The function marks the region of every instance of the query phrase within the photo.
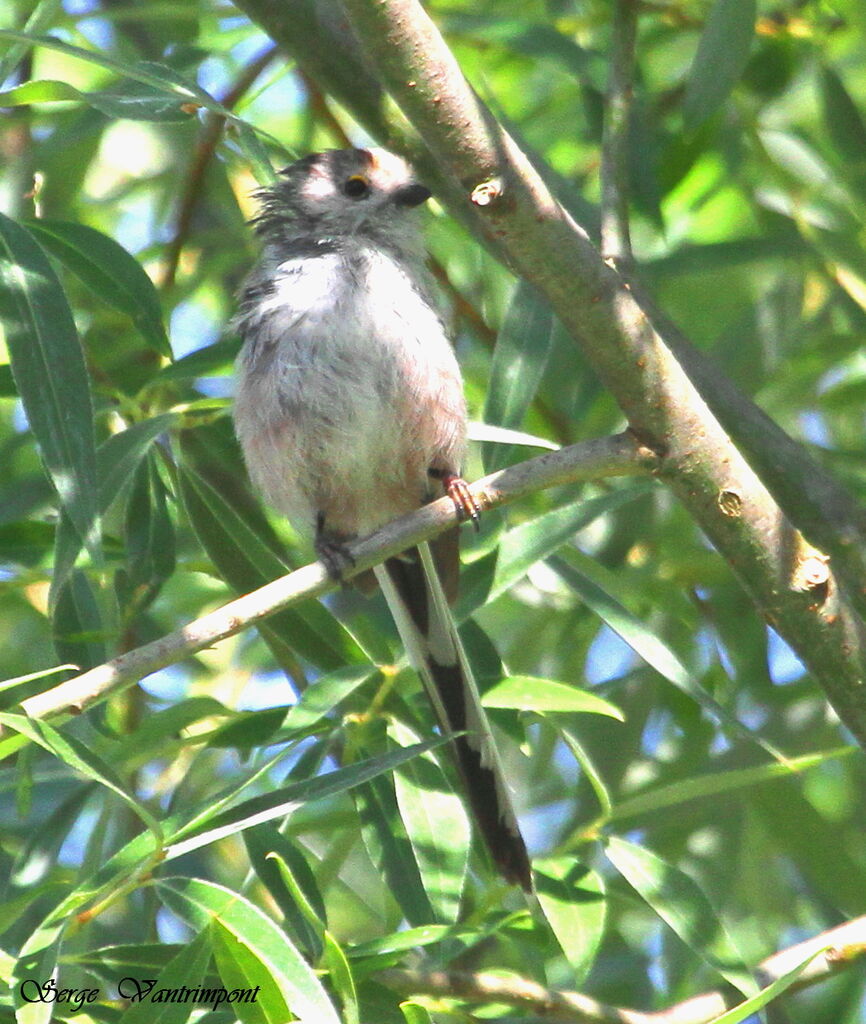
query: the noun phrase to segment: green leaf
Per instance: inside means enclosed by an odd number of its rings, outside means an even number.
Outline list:
[[[483,418],[486,424],[512,429],[519,428],[540,384],[551,351],[553,334],[553,315],[549,304],[533,286],[521,280],[517,284],[506,316],[498,336],[494,352]],[[483,450],[485,470],[490,473],[508,463],[511,451],[500,445],[495,447],[487,445]]]
[[[566,683],[537,677],[523,676],[509,676],[482,694],[482,704],[489,708],[509,708],[526,711],[571,713],[575,712],[607,715],[621,721],[625,720],[622,712],[614,705],[596,695]]]
[[[556,722],[556,729],[578,763],[592,788],[599,803],[602,816],[605,821],[610,817],[612,810],[612,800],[603,779],[594,762],[582,745],[569,729]]]
[[[304,1024],[340,1024],[339,1017],[315,974],[295,947],[273,921],[242,895],[222,886],[199,879],[165,878],[155,883],[158,892],[168,907],[194,927],[202,928],[214,922],[215,952],[221,975],[225,971],[230,979],[243,978],[243,983],[231,987],[262,988],[257,1003],[233,1003],[233,1010],[245,1021],[266,1021],[270,1024],[285,1024],[288,1010]],[[261,1012],[244,1016],[252,1007]]]
[[[605,853],[616,869],[690,949],[746,996],[754,994],[757,988],[745,965],[735,942],[715,912],[703,891],[688,875],[648,850],[616,837],[610,837],[605,845]]]
[[[693,132],[721,107],[745,69],[752,43],[757,13],[755,0],[714,0],[698,45],[697,51],[688,75],[683,106],[684,125],[687,132]]]
[[[468,425],[467,436],[470,441],[491,443],[509,446],[520,445],[552,451],[557,451],[561,449],[561,445],[544,438],[521,431],[506,428],[476,421],[472,421]]]
[[[193,81],[168,66],[155,62],[145,61],[134,63],[124,63],[98,51],[81,48],[53,36],[24,31],[0,30],[0,40],[7,40],[50,49],[115,72],[122,78],[126,78],[145,84],[155,90],[173,95],[178,103],[196,103],[226,115],[233,116]]]
[[[275,176],[273,166],[268,156],[267,150],[259,136],[248,123],[235,119],[233,120],[237,129],[237,137],[241,148],[259,185],[266,186],[273,183]]]
[[[815,951],[794,968],[750,998],[713,1020],[712,1024],[740,1024],[765,1007],[770,1002],[789,989],[813,960],[831,947],[826,947]]]
[[[647,493],[653,487],[648,481],[623,487],[597,498],[571,503],[543,514],[508,531],[502,538],[498,552],[495,573],[487,599],[492,600],[504,592],[525,575],[533,565],[549,556],[582,529],[598,518]]]
[[[290,730],[304,730],[317,723],[359,688],[367,683],[380,672],[373,666],[361,664],[347,666],[319,677],[305,689],[297,703],[289,710],[285,722],[285,727]]]
[[[77,666],[73,664],[64,664],[55,666],[39,671],[16,677],[12,677],[8,679],[0,681],[0,692],[4,691],[21,684],[42,679],[61,672],[72,671],[77,671]]]
[[[407,1001],[400,1004],[400,1009],[404,1017],[407,1024],[434,1024],[434,1021],[426,1007],[416,1002]]]
[[[44,922],[26,938],[14,968],[12,989],[14,997],[16,1024],[49,1024],[54,1014],[54,1003],[50,1001],[40,1002],[32,987],[43,985],[55,977],[66,926],[65,922]]]
[[[361,835],[368,854],[408,923],[415,926],[432,921],[436,916],[426,891],[414,850],[399,812],[395,789],[395,781],[390,778],[375,778],[367,785],[355,789],[352,795],[362,826]],[[367,756],[372,742],[378,741],[380,749],[384,749],[383,729],[374,736],[374,726],[350,726],[346,731],[350,739],[360,730],[363,746],[355,740],[355,749],[360,756]]]
[[[222,376],[230,374],[241,346],[240,338],[231,337],[200,348],[161,368],[154,376],[154,382],[191,380],[199,377],[214,376]]]
[[[27,106],[40,103],[71,102],[85,103],[114,119],[129,119],[168,123],[189,121],[194,115],[194,110],[184,108],[183,102],[174,94],[134,80],[122,79],[105,90],[94,92],[81,91],[67,82],[47,79],[34,80],[0,93],[0,102],[4,107]]]
[[[617,803],[610,812],[608,820],[619,821],[639,815],[652,814],[669,807],[677,806],[694,799],[708,800],[721,794],[755,786],[789,776],[855,753],[860,748],[850,746],[828,751],[815,753],[787,759],[785,763],[774,762],[748,768],[708,773],[704,775],[682,779],[668,785],[657,786]]]
[[[131,425],[124,430],[112,435],[98,447],[97,462],[100,480],[99,493],[99,508],[105,512],[130,479],[156,439],[178,421],[177,414],[167,413]]]
[[[236,748],[245,753],[257,746],[264,746],[281,727],[289,709],[288,704],[274,707],[250,711],[237,712],[227,721],[216,728],[207,738],[207,745],[216,748]]]
[[[229,809],[213,815],[205,814],[197,816],[194,823],[174,822],[172,832],[168,822],[164,823],[166,835],[171,844],[165,855],[165,859],[171,859],[247,828],[288,814],[307,802],[336,795],[392,771],[407,761],[446,742],[445,738],[437,738],[417,745],[365,760],[311,779],[305,780],[247,800]]]
[[[824,124],[840,156],[845,160],[859,167],[861,171],[866,168],[866,125],[860,112],[836,71],[826,65],[821,65],[819,73],[819,79],[821,98],[824,110]]]
[[[566,559],[556,558],[551,560],[550,565],[589,608],[654,669],[671,683],[688,695],[719,722],[744,738],[758,745],[776,759],[784,762],[786,758],[769,743],[741,723],[702,688],[671,649],[650,629],[593,579],[576,566],[582,563],[589,564],[591,560],[572,550]]]
[[[53,611],[51,624],[55,650],[59,659],[76,664],[80,670],[88,669],[106,661],[106,633],[101,612],[94,587],[89,577],[82,570],[70,568],[68,572],[61,574],[56,571],[52,584]],[[62,534],[58,529],[58,540]]]
[[[396,772],[394,777],[397,802],[426,892],[439,921],[457,921],[460,909],[460,899],[468,866],[472,829],[462,799],[453,790],[441,768],[430,753],[413,760]],[[420,738],[405,724],[395,720],[389,723],[388,733],[400,747],[407,747]]]
[[[157,844],[162,844],[162,829],[159,822],[126,788],[111,766],[71,734],[58,731],[47,722],[8,712],[0,712],[0,723],[26,736],[40,746],[49,751],[74,770],[112,791],[126,803],[151,831]]]
[[[535,890],[545,916],[574,972],[577,985],[583,981],[594,963],[604,930],[607,904],[603,879],[594,871],[576,861],[573,855],[561,857],[535,860],[533,866]]]
[[[116,579],[116,587],[127,587],[126,602],[127,614],[139,614],[154,600],[161,585],[172,576],[176,565],[176,548],[174,527],[170,513],[167,489],[161,478],[153,453],[147,453],[136,469],[126,502],[124,521],[124,537],[126,549],[126,563],[121,582],[120,571]]]
[[[253,870],[268,890],[284,917],[283,926],[313,963],[320,957],[323,946],[323,936],[327,922],[325,906],[312,871],[301,849],[268,822],[244,831],[243,837]]]
[[[120,1017],[118,1024],[183,1024],[197,1007],[195,1002],[167,998],[164,1002],[160,997],[160,991],[168,993],[183,987],[192,988],[198,987],[205,977],[211,955],[211,935],[206,927],[190,942],[184,945],[159,971],[157,984],[146,997],[131,1004]]]
[[[263,961],[219,922],[215,919],[209,928],[212,938],[215,958],[221,980],[226,988],[255,994],[253,999],[241,1002],[232,1007],[233,1013],[241,1024],[277,1024],[281,1021],[296,1019],[290,1011],[278,980],[272,976]]]
[[[81,541],[92,553],[99,551],[99,525],[95,442],[90,384],[78,335],[65,295],[47,258],[26,229],[0,214],[0,319],[3,323],[16,385],[47,471]]]
[[[333,936],[326,930],[324,934],[325,945],[324,954],[324,963],[329,972],[331,984],[338,995],[342,1006],[344,1024],[360,1024],[358,998],[355,983],[350,965],[342,948]]]
[[[39,0],[24,25],[25,33],[30,34],[38,33],[50,27],[62,10],[62,0]],[[15,70],[30,48],[26,43],[18,41],[17,45],[10,46],[0,58],[0,83],[4,82]]]
[[[160,301],[154,285],[139,262],[112,238],[84,224],[60,221],[38,219],[29,221],[26,226],[46,249],[56,257],[103,301],[129,316],[148,345],[160,354],[170,358],[171,348],[164,326]]]

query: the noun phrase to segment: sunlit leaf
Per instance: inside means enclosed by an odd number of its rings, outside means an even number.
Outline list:
[[[512,708],[525,711],[602,714],[622,720],[622,712],[613,705],[594,694],[562,682],[530,676],[512,676],[503,679],[485,692],[482,697],[482,704],[489,708]]]
[[[576,861],[573,856],[537,860],[532,864],[535,890],[545,916],[553,931],[574,972],[577,985],[581,983],[592,966],[602,938],[606,917],[607,902],[603,880],[600,875]]]
[[[426,892],[439,920],[452,921],[457,919],[464,878],[468,863],[471,834],[471,826],[461,798],[453,790],[443,772],[432,756],[428,754],[414,759],[394,774],[396,795],[401,817],[411,843]],[[418,742],[419,738],[409,727],[397,721],[391,721],[388,733],[403,747]]]
[[[232,979],[231,987],[260,990],[257,1000],[233,1005],[233,1011],[241,1014],[242,1021],[266,1021],[270,1024],[285,1022],[289,1010],[303,1024],[340,1024],[339,1017],[315,974],[295,947],[273,921],[242,895],[222,886],[201,879],[165,878],[156,883],[160,896],[175,913],[195,927],[202,928],[214,924],[215,950],[220,971]]]
[[[699,886],[683,871],[646,849],[616,837],[610,837],[605,846],[605,853],[613,865],[696,956],[704,960],[746,996],[753,994],[757,987],[746,968],[736,944]]]

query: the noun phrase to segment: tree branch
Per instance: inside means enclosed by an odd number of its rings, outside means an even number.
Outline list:
[[[208,166],[218,145],[226,119],[222,114],[206,111],[199,139],[194,150],[185,179],[185,186],[177,209],[175,234],[165,249],[165,258],[158,287],[164,290],[173,286],[182,249],[189,234],[195,210],[201,194]],[[244,68],[237,80],[220,100],[222,106],[231,111],[280,51],[276,46],[271,46],[261,53]]]
[[[30,717],[41,718],[78,713],[154,672],[244,630],[287,606],[324,594],[338,586],[319,561],[292,572],[155,641],[125,653],[101,665],[21,702],[21,707]],[[639,445],[631,435],[624,434],[578,444],[533,458],[486,477],[470,486],[482,508],[495,508],[531,492],[568,483],[635,474],[650,470],[656,461],[653,453]],[[446,497],[393,521],[366,538],[348,545],[354,564],[344,575],[347,579],[420,542],[430,539],[458,522],[453,501]]]
[[[636,33],[638,16],[638,0],[615,0],[613,7],[613,36],[610,75],[605,107],[601,162],[601,256],[621,269],[626,269],[631,262],[632,256],[629,223],[629,198],[628,175],[629,135],[632,104]]]
[[[507,252],[512,267],[541,290],[629,418],[633,431],[660,455],[660,473],[734,570],[761,612],[795,650],[817,678],[845,724],[866,747],[866,632],[823,552],[814,549],[791,524],[711,412],[663,337],[664,323],[655,327],[626,282],[600,258],[585,232],[555,200],[529,161],[471,90],[441,36],[417,0],[343,0],[346,13],[367,58],[423,138],[446,185],[445,195],[463,219],[474,219],[495,249]],[[400,119],[387,120],[383,103],[375,103],[374,121],[398,134]],[[241,0],[244,8],[261,10],[254,0]]]
[[[861,584],[866,574],[866,516],[849,493],[801,444],[792,438],[722,374],[713,361],[689,342],[654,306],[633,281],[632,290],[700,393],[793,523],[834,558],[834,570],[844,576],[851,601],[866,618],[866,593]],[[269,0],[236,0],[236,5],[246,11],[313,78],[354,115],[372,135],[411,160],[457,220],[507,265],[514,265],[497,234],[486,231],[480,209],[466,202],[466,191],[432,160],[423,135],[424,121],[413,128],[394,104],[388,104],[380,84],[373,75],[374,62],[363,50],[335,2],[326,7],[317,0],[294,0],[291,5],[272,4]]]
[[[647,1012],[617,1007],[601,1003],[582,993],[548,989],[528,979],[481,973],[393,969],[380,972],[378,979],[406,996],[421,994],[454,998],[476,1003],[503,1003],[563,1024],[707,1024],[737,1003],[721,991],[707,992],[661,1011]],[[765,987],[782,977],[814,954],[818,953],[787,992],[793,992],[823,981],[856,963],[862,963],[866,952],[866,916],[862,916],[771,956],[758,965],[755,972]]]

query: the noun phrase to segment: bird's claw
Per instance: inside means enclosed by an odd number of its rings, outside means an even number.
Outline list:
[[[462,521],[470,519],[476,532],[480,530],[480,519],[481,507],[464,479],[456,475],[450,474],[442,477],[443,486],[454,504],[458,517]]]

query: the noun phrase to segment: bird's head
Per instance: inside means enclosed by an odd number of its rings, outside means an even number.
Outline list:
[[[269,240],[304,237],[318,239],[361,235],[380,240],[382,235],[398,241],[404,234],[415,234],[412,211],[430,198],[431,192],[417,180],[412,170],[402,158],[380,148],[330,150],[308,156],[281,170],[276,184],[260,190],[261,212],[254,222],[259,232]]]

